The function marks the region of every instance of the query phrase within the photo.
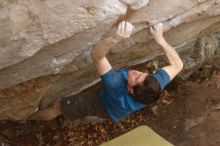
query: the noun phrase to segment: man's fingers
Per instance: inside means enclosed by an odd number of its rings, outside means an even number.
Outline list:
[[[128,24],[128,35],[130,36],[132,32],[132,25]]]
[[[150,32],[153,33],[154,31],[153,26],[150,27]]]
[[[127,36],[129,32],[129,23],[125,21],[125,36]]]
[[[162,23],[159,23],[155,25],[150,27],[150,29],[151,33],[154,38],[156,42],[160,43],[161,41],[162,39],[163,41],[163,27]]]
[[[123,36],[125,33],[125,21],[122,21],[122,31],[121,32]]]
[[[134,27],[131,23],[127,22],[127,28],[128,26],[127,34],[128,32],[128,36],[129,38],[132,33],[132,31]]]
[[[128,22],[129,27],[129,31],[131,34],[134,27],[131,23]]]
[[[152,27],[154,31],[161,31],[163,28],[163,24],[162,23],[158,23],[152,26]]]
[[[121,22],[120,24],[120,35],[121,35],[123,31],[123,27]]]
[[[126,21],[122,21],[118,26],[117,33],[119,36],[126,38],[130,37],[131,34],[134,27],[131,23]]]
[[[125,30],[124,33],[126,37],[128,34],[129,29],[129,25],[128,22],[125,22]]]
[[[163,27],[163,24],[161,23],[158,24],[159,27]]]
[[[120,22],[118,26],[117,32],[118,36],[121,32],[121,24]]]
[[[127,22],[125,22],[125,35],[124,33],[125,37],[129,37],[129,32],[130,34],[129,30],[130,32],[130,24]]]

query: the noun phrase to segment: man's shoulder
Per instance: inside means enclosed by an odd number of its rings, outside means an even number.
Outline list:
[[[102,78],[111,77],[115,75],[115,74],[119,74],[124,73],[124,74],[128,73],[128,69],[126,68],[121,68],[123,69],[116,70],[112,69],[105,73],[105,74],[99,76]]]
[[[159,70],[152,74],[156,79],[160,85],[161,89],[163,90],[167,84],[171,81],[170,78],[170,77],[167,72],[163,69],[159,69]]]
[[[115,88],[121,87],[125,85],[123,84],[126,84],[128,69],[124,69],[116,70],[111,69],[111,70],[103,75],[100,76],[104,86],[106,87]]]
[[[123,68],[116,71],[123,72],[128,72],[130,70],[127,68]]]

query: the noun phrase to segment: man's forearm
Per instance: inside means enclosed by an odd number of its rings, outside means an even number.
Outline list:
[[[160,44],[163,49],[164,52],[168,59],[170,64],[167,66],[163,67],[163,68],[168,74],[171,80],[181,71],[183,67],[183,63],[177,52],[176,52],[174,48],[167,43],[163,36],[163,24],[161,23],[159,23],[155,25],[151,27],[150,26],[150,30],[156,42]]]
[[[92,50],[91,54],[93,59],[100,59],[104,57],[105,57],[105,56],[113,46],[119,42],[120,42],[120,40],[112,37],[107,37],[109,38],[106,38],[100,41],[100,42],[96,44]]]
[[[160,44],[163,49],[163,50],[165,53],[171,65],[173,65],[177,67],[178,68],[182,69],[183,65],[183,63],[181,59],[176,51],[173,47],[169,45],[165,39],[162,39],[159,44]]]

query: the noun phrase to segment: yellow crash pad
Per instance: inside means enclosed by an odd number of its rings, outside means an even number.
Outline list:
[[[153,130],[146,126],[139,126],[131,131],[124,134],[116,138],[105,143],[100,145],[101,146],[175,146],[173,145],[160,136],[155,132]]]

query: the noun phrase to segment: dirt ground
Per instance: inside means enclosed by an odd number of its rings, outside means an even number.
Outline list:
[[[204,76],[204,71],[207,76],[207,71],[203,68],[187,80],[176,79],[168,88],[158,103],[144,109],[132,115],[123,121],[122,122],[114,123],[108,120],[100,122],[86,123],[76,125],[69,121],[61,117],[49,122],[43,122],[29,121],[25,123],[18,123],[6,121],[2,121],[0,125],[0,145],[3,146],[36,146],[64,146],[68,145],[73,146],[96,146],[135,128],[140,125],[147,125],[157,132],[160,135],[172,143],[177,146],[220,146],[220,71],[217,69],[213,71],[211,77]]]

